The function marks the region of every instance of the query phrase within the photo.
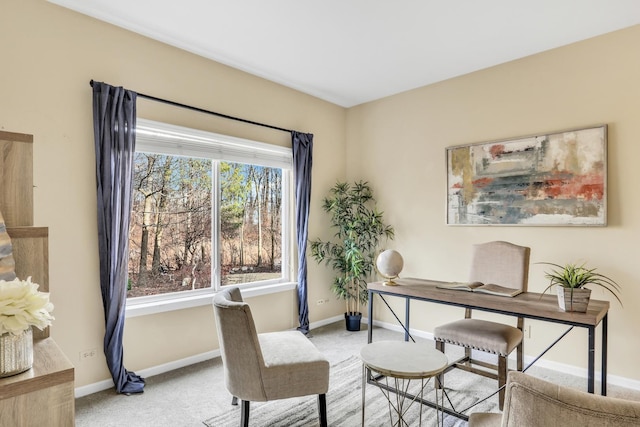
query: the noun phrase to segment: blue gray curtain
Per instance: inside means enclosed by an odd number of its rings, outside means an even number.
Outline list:
[[[296,226],[298,253],[298,293],[299,325],[298,330],[307,335],[309,331],[309,315],[307,291],[307,263],[306,252],[308,236],[308,220],[310,204],[311,184],[312,155],[313,147],[313,134],[307,134],[292,131],[292,140],[296,195],[295,202]]]
[[[93,82],[93,115],[96,162],[98,237],[100,265],[100,282],[105,318],[104,352],[117,392],[127,394],[144,392],[144,379],[124,368],[122,343],[125,315],[126,294],[128,275],[128,239],[131,205],[133,166],[135,147],[136,109],[136,93],[125,89],[98,82]]]

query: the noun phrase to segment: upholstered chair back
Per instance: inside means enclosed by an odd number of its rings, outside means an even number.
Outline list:
[[[478,281],[486,284],[491,283],[511,288],[520,289],[527,291],[530,248],[516,245],[508,242],[500,241],[491,242],[473,245],[472,262],[469,278],[470,282]]]
[[[519,372],[510,372],[507,386],[507,394],[504,413],[501,421],[503,427],[550,426],[617,427],[640,426],[640,402],[625,400],[588,393],[545,381]]]
[[[254,322],[249,305],[243,301],[238,288],[222,289],[214,298],[214,311],[225,378],[225,384],[231,394],[247,401],[263,401],[267,400],[262,383],[261,368],[264,364],[263,357]]]

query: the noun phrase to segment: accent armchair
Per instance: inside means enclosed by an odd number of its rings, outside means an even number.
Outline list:
[[[465,348],[465,356],[454,362],[446,369],[445,373],[451,369],[458,368],[498,380],[499,394],[499,408],[503,408],[508,366],[508,356],[517,347],[517,371],[523,371],[523,331],[524,319],[518,317],[516,326],[472,318],[472,309],[466,309],[464,319],[438,326],[434,330],[434,339],[438,350],[445,352],[445,343],[461,346]],[[469,282],[490,283],[512,288],[527,290],[530,248],[502,241],[494,241],[473,246],[473,254]],[[472,350],[477,350],[498,355],[498,366],[472,358]],[[442,374],[436,384],[444,385],[444,374]],[[509,304],[509,298],[505,296],[505,304]]]
[[[471,413],[469,419],[469,427],[547,427],[551,426],[576,427],[625,427],[640,426],[640,402],[624,400],[616,398],[591,394],[551,383],[520,372],[511,371],[508,375],[504,413]]]
[[[234,287],[225,289],[217,293],[213,300],[214,311],[224,371],[226,387],[233,397],[232,403],[237,403],[237,399],[242,400],[241,413],[241,426],[248,427],[249,421],[250,401],[266,401],[318,394],[318,403],[320,426],[327,427],[326,406],[326,394],[329,382],[329,362],[315,346],[299,331],[288,331],[257,334],[249,305],[242,300],[240,290]]]

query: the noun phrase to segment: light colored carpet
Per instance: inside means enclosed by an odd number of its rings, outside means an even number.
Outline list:
[[[362,382],[362,364],[358,356],[352,356],[330,367],[330,386],[327,395],[327,417],[329,426],[357,426],[361,424]],[[317,426],[319,422],[316,396],[299,398],[287,399],[268,402],[252,402],[250,412],[250,425],[281,427],[304,427]],[[447,394],[458,411],[467,408],[486,396],[487,391],[478,379],[468,375],[462,375],[452,372],[447,378]],[[374,385],[367,384],[365,418],[367,426],[381,426],[390,424],[390,413],[387,401],[380,389]],[[423,425],[436,425],[436,410],[416,404],[410,405],[408,400],[404,402],[407,411],[403,419],[410,425],[418,425],[420,410],[422,410]],[[236,406],[203,422],[210,427],[222,427],[240,425],[240,406]],[[497,411],[497,397],[494,396],[473,409],[485,412]],[[457,427],[467,425],[464,421],[452,416],[445,415],[444,425],[448,427]],[[436,399],[432,380],[425,385],[424,398],[431,401]],[[411,381],[409,392],[416,395],[421,385],[420,381]],[[395,403],[395,393],[390,396]],[[394,422],[398,419],[394,412],[393,417]],[[483,385],[490,387],[490,382]],[[449,406],[449,402],[445,402],[445,406]]]
[[[217,358],[158,375],[146,378],[147,383],[144,394],[128,396],[119,395],[112,389],[76,399],[76,427],[204,427],[203,421],[238,409],[231,406],[231,397],[224,386],[221,360]],[[326,356],[334,367],[341,362],[358,355],[362,346],[367,342],[366,324],[360,332],[347,332],[343,321],[312,330],[312,341]],[[566,374],[534,367],[527,373],[584,391],[587,380]],[[446,376],[447,389],[454,387],[450,374],[464,376],[465,382],[460,383],[463,390],[476,388],[489,390],[493,386],[482,381],[491,381],[475,375],[454,371]],[[609,385],[608,395],[640,401],[640,392]],[[403,334],[380,328],[374,328],[374,340],[403,340]],[[356,389],[350,396],[352,406],[359,412],[361,399],[360,389]],[[308,407],[313,414],[317,414],[316,398],[311,397],[296,408]],[[381,394],[373,385],[367,385],[367,400]],[[457,346],[448,346],[447,353],[451,360],[459,355]],[[356,388],[360,386],[361,377],[358,370],[353,376]],[[355,424],[344,423],[343,427],[360,426],[359,414]],[[333,419],[331,403],[328,407],[329,422]],[[234,427],[239,424],[239,417],[229,425]],[[259,404],[252,404],[252,412],[257,411]],[[426,407],[424,414],[428,416],[433,410]],[[367,408],[367,420],[374,411]],[[251,423],[251,427],[264,427],[259,424]],[[389,415],[386,406],[383,413]],[[432,421],[422,425],[433,425]],[[329,424],[336,427],[340,424]]]

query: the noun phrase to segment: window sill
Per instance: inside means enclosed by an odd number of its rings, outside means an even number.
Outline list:
[[[197,295],[177,296],[174,298],[143,303],[133,304],[128,303],[125,312],[126,318],[130,318],[171,311],[208,305],[212,303],[212,299],[216,292],[212,290],[211,292]],[[288,282],[271,285],[241,287],[241,291],[243,298],[248,298],[288,291],[296,288],[297,282]]]

